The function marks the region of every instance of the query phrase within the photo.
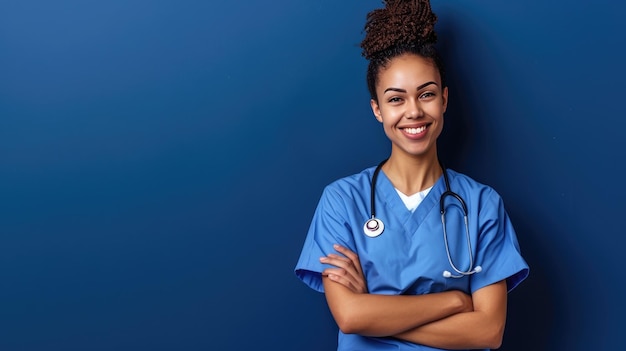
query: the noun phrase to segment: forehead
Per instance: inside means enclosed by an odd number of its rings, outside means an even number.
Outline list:
[[[398,87],[416,87],[428,81],[433,81],[437,83],[441,86],[439,71],[431,59],[424,58],[420,56],[412,54],[405,54],[394,58],[383,68],[379,72],[377,88]]]

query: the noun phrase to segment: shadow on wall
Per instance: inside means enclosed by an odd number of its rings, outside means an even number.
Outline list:
[[[502,349],[512,351],[553,349],[555,322],[559,309],[558,288],[550,277],[558,273],[558,269],[551,261],[546,243],[537,242],[546,232],[550,232],[549,223],[545,222],[538,209],[515,206],[510,200],[507,204],[507,209],[517,231],[523,255],[530,267],[530,275],[521,285],[509,294],[508,322]],[[461,26],[468,25],[466,21],[442,18],[443,25],[438,29],[440,38],[445,38],[445,43],[439,41],[439,50],[446,65],[447,80],[450,98],[446,115],[444,131],[439,139],[439,153],[444,164],[448,167],[472,175],[471,169],[486,162],[484,158],[494,154],[493,149],[499,147],[490,143],[489,117],[488,109],[481,105],[481,99],[476,97],[478,87],[472,85],[472,77],[481,76],[475,69],[487,69],[470,63],[477,59],[468,51],[461,52],[460,46],[459,33],[465,33],[467,29]],[[485,87],[481,86],[480,91],[488,96],[498,95],[483,91]],[[475,53],[478,57],[484,53]]]
[[[529,277],[515,290],[509,294],[508,318],[503,349],[515,351],[530,350],[556,350],[561,348],[556,343],[555,336],[557,317],[566,314],[565,308],[559,296],[559,288],[555,279],[550,279],[558,274],[558,270],[550,255],[551,249],[537,239],[547,232],[553,227],[548,221],[544,221],[538,213],[532,213],[533,209],[528,208],[524,209],[514,206],[509,206],[509,212],[518,234],[523,255],[531,268]]]

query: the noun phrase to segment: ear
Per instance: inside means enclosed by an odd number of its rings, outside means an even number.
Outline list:
[[[446,86],[443,91],[442,93],[443,103],[443,112],[445,113],[447,109],[448,99],[448,87]]]
[[[373,99],[371,99],[370,102],[373,113],[378,121],[381,123],[383,122],[383,121],[380,109],[377,101]]]

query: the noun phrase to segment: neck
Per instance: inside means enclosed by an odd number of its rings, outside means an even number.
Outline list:
[[[384,165],[382,169],[395,188],[407,195],[411,195],[433,186],[442,174],[442,169],[436,156],[425,158],[403,157],[392,154],[389,159]]]

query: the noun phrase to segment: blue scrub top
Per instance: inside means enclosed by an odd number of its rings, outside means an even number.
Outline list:
[[[468,209],[469,229],[475,264],[483,267],[481,272],[461,278],[446,278],[442,275],[445,270],[455,273],[450,265],[446,254],[440,210],[440,197],[445,190],[445,183],[442,175],[414,213],[408,210],[385,174],[381,170],[376,185],[376,214],[385,224],[384,232],[378,237],[367,237],[363,231],[363,225],[370,217],[370,190],[374,166],[354,175],[337,180],[325,188],[316,210],[295,269],[295,274],[308,286],[320,292],[324,291],[320,272],[331,266],[320,263],[319,258],[335,251],[332,244],[340,244],[358,254],[370,294],[411,295],[441,292],[451,290],[460,290],[470,294],[483,287],[506,279],[508,290],[512,290],[528,275],[529,267],[521,255],[515,232],[501,198],[495,190],[464,175],[448,169],[451,190],[463,197]],[[460,203],[448,195],[445,199],[448,242],[453,263],[461,270],[468,270],[469,260],[463,215]],[[437,349],[390,338],[375,338],[339,332],[339,350],[433,350]]]

